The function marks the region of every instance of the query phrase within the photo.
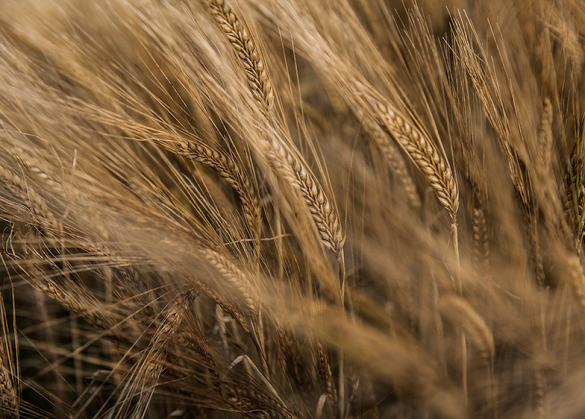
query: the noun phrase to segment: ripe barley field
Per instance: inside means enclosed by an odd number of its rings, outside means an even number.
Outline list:
[[[6,0],[0,3],[0,413],[4,418],[183,418],[348,419],[585,418],[585,16],[583,0],[444,0],[95,0]]]

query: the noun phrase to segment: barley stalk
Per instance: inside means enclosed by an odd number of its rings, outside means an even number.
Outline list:
[[[316,224],[324,244],[338,254],[343,246],[344,241],[338,217],[335,210],[330,204],[326,196],[318,182],[306,168],[301,158],[297,157],[275,138],[267,139],[271,149],[269,153],[276,164],[300,191]],[[223,0],[211,0],[207,2],[218,24],[238,54],[248,78],[248,83],[252,93],[267,116],[273,101],[273,91],[264,64],[254,42],[249,36],[244,25],[230,6]]]

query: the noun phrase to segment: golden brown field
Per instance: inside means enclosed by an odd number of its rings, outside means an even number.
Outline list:
[[[581,0],[404,1],[376,0],[7,0],[0,2],[0,209],[2,272],[0,307],[0,409],[5,418],[134,418],[397,419],[530,418],[573,419],[585,417],[585,85],[585,3]]]

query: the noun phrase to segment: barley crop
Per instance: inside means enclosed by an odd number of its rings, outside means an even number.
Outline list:
[[[0,222],[2,226],[0,309],[0,416],[8,418],[191,418],[352,419],[579,418],[585,416],[585,167],[585,7],[581,0],[406,1],[324,0],[7,0],[0,3]]]

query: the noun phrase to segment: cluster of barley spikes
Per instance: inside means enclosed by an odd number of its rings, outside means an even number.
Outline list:
[[[398,1],[384,0],[6,0],[0,2],[0,224],[1,228],[0,369],[0,413],[4,418],[183,418],[346,419],[585,418],[585,3],[581,0]]]

